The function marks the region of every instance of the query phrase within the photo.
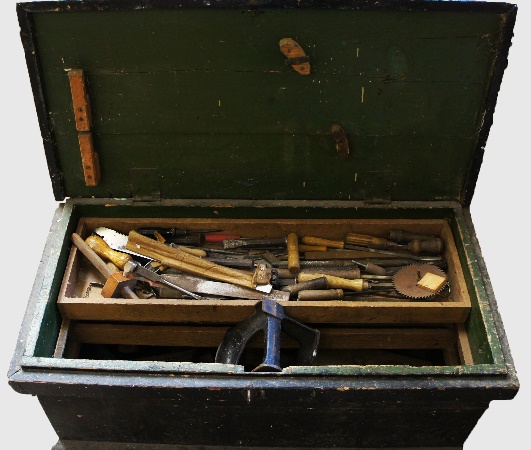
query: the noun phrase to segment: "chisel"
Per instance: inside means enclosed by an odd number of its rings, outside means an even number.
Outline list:
[[[417,254],[423,252],[438,254],[442,252],[444,246],[442,239],[436,238],[429,240],[413,240],[405,244],[401,244],[382,238],[372,236],[353,233],[348,233],[345,239],[346,244],[354,245],[365,247],[370,247],[374,249],[398,249],[398,250],[402,249]],[[345,245],[345,248],[350,248]]]
[[[224,249],[243,248],[271,248],[286,247],[287,243],[285,238],[266,238],[260,239],[246,238],[241,239],[227,239],[223,241],[223,245]]]

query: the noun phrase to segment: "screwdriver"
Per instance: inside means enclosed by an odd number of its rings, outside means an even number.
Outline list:
[[[399,244],[388,239],[353,233],[348,233],[345,239],[346,244],[362,246],[363,247],[371,247],[377,249],[402,249],[410,251],[412,253],[417,254],[423,252],[439,254],[443,251],[443,241],[439,238],[435,238],[428,240],[413,240],[406,244]]]

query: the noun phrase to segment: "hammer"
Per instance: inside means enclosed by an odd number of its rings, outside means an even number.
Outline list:
[[[135,279],[129,280],[131,279],[126,278],[119,272],[114,272],[77,233],[72,233],[72,242],[94,266],[107,280],[102,291],[103,297],[108,298],[115,297],[121,294],[125,297],[131,299],[138,299],[139,297],[134,293],[132,289],[136,283]]]

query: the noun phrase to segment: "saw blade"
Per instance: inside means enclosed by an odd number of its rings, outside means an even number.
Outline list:
[[[255,299],[260,300],[266,297],[278,300],[289,300],[289,293],[281,291],[276,291],[271,289],[271,285],[259,286],[267,288],[266,290],[252,289],[243,287],[228,283],[210,280],[183,274],[184,275],[163,275],[162,278],[191,291],[203,294],[229,297],[245,299]]]
[[[154,261],[154,259],[134,252],[127,249],[126,246],[128,240],[128,236],[106,227],[99,227],[94,230],[94,233],[101,237],[112,249],[121,252],[125,253],[142,258],[147,260]]]
[[[413,264],[404,267],[396,272],[393,278],[393,283],[396,291],[405,296],[414,299],[424,299],[434,297],[442,291],[447,284],[447,277],[446,273],[436,266],[429,264]],[[428,273],[444,278],[445,281],[441,285],[435,292],[418,285],[418,282]]]

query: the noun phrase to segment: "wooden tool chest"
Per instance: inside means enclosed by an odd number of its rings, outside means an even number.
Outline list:
[[[19,3],[21,32],[55,197],[59,203],[9,374],[9,382],[17,392],[36,394],[65,449],[134,444],[142,448],[211,446],[230,447],[460,448],[491,401],[515,397],[518,383],[468,208],[475,186],[512,35],[516,6],[507,4],[444,3],[424,1],[231,2],[107,1]],[[71,240],[74,234],[85,240],[101,226],[126,235],[144,227],[208,230],[249,239],[282,239],[291,234],[344,242],[349,232],[384,239],[393,230],[436,236],[443,244],[444,279],[432,295],[411,298],[349,292],[339,300],[276,300],[286,317],[318,332],[319,344],[310,364],[294,364],[300,343],[284,333],[280,342],[280,371],[253,372],[265,356],[263,336],[251,338],[238,363],[220,362],[216,352],[228,330],[248,319],[262,302],[254,298],[168,296],[132,298],[101,296],[106,279]],[[390,256],[365,249],[300,252],[302,273],[308,261],[377,261]],[[413,264],[423,264],[427,253],[398,250]],[[276,252],[277,267],[287,267],[289,256]],[[365,284],[378,288],[377,276]]]

